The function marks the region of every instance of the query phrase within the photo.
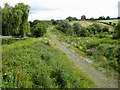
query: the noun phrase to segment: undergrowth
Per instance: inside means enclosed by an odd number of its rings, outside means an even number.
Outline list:
[[[71,66],[69,61],[63,52],[59,51],[52,43],[53,43],[50,39],[46,38],[34,38],[32,39],[28,39],[23,41],[15,42],[11,44],[7,45],[3,45],[2,48],[2,87],[5,88],[83,88],[96,87],[88,77],[87,75],[75,69]]]

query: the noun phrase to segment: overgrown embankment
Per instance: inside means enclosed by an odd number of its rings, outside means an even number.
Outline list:
[[[84,74],[77,70],[72,68],[72,64],[71,64],[66,56],[66,55],[53,46],[54,45],[52,41],[50,39],[46,38],[33,38],[27,40],[16,42],[13,43],[8,45],[3,45],[2,48],[3,48],[2,53],[2,77],[3,75],[2,81],[3,85],[1,86],[4,88],[44,88],[82,88],[95,87],[95,86],[92,82],[87,76],[88,75]]]

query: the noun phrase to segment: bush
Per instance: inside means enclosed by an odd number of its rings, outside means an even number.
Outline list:
[[[2,45],[5,44],[9,44],[23,40],[26,40],[28,38],[2,38]]]
[[[56,29],[60,30],[67,35],[73,35],[74,33],[72,25],[70,24],[68,20],[62,20],[60,21],[59,21],[57,26]]]
[[[36,25],[32,28],[32,32],[33,36],[37,37],[41,37],[45,34],[47,29],[45,25],[38,24]]]
[[[103,32],[109,32],[109,27],[105,26],[103,29]]]
[[[87,36],[87,32],[86,28],[82,27],[84,28],[79,29],[78,34],[77,32],[78,36],[85,37]]]
[[[82,26],[79,22],[75,22],[73,25],[74,30],[75,34],[78,34],[78,32],[82,27]]]
[[[109,25],[112,25],[112,22],[109,22]]]
[[[94,26],[98,32],[101,32],[102,31],[102,27],[98,24],[97,23],[93,23],[92,26]]]

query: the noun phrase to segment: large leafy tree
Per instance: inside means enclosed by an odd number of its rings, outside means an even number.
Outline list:
[[[18,3],[18,4],[14,6],[16,7],[14,8],[19,9],[23,12],[22,16],[21,20],[22,18],[21,22],[22,21],[20,25],[20,34],[22,38],[25,34],[26,32],[26,29],[23,27],[28,27],[25,25],[29,25],[27,23],[29,11],[30,11],[30,6],[26,5],[23,3]]]
[[[4,35],[13,35],[11,36],[21,35],[21,37],[25,37],[23,36],[27,33],[26,32],[31,31],[29,30],[27,31],[27,28],[25,28],[29,26],[29,25],[27,21],[28,19],[28,15],[30,8],[29,6],[22,3],[17,3],[19,4],[15,5],[15,7],[10,6],[6,3],[2,11],[2,28],[3,26],[2,33]]]
[[[2,11],[2,34],[5,35],[11,35],[12,27],[11,20],[12,22],[12,11],[13,7],[10,7],[6,2],[5,6]]]

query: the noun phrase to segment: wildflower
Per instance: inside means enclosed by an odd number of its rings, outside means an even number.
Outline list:
[[[45,60],[42,61],[45,62]]]
[[[88,51],[92,51],[89,49],[85,50]]]
[[[91,78],[91,76],[88,77]]]
[[[95,50],[88,49],[85,51],[93,51]]]
[[[16,79],[18,79],[18,76],[16,74]]]

